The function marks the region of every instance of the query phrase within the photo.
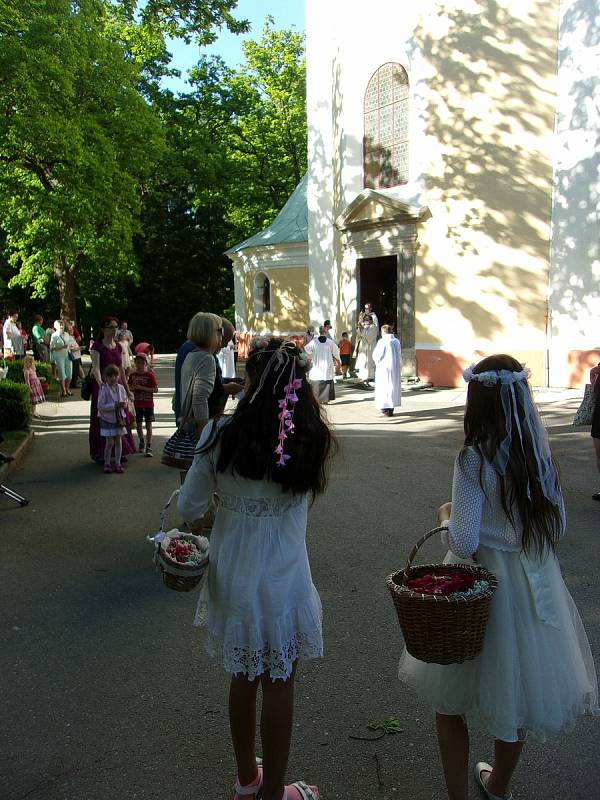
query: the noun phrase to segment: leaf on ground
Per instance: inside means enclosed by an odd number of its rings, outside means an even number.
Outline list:
[[[384,735],[389,734],[391,735],[404,732],[401,726],[400,720],[394,717],[389,717],[381,722],[374,722],[367,725],[368,730],[373,731],[382,731]]]

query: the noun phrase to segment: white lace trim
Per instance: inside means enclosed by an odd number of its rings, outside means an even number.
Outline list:
[[[207,633],[205,647],[208,654],[212,657],[219,656],[222,651],[224,668],[228,673],[235,674],[241,673],[247,676],[248,680],[252,680],[268,671],[272,680],[279,679],[286,680],[290,677],[294,663],[299,659],[308,660],[322,657],[323,653],[322,633],[320,628],[316,628],[309,632],[297,632],[279,648],[273,650],[267,642],[261,648],[257,649],[246,646],[224,646],[220,637]]]
[[[270,498],[256,498],[225,494],[219,491],[219,505],[229,510],[242,515],[256,517],[268,517],[281,516],[287,512],[292,508],[301,505],[305,500],[305,495],[286,496]]]

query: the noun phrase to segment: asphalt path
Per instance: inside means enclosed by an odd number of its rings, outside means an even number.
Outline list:
[[[9,477],[11,487],[27,496],[31,503],[22,509],[0,495],[1,583],[0,673],[1,677],[0,798],[5,800],[223,800],[230,797],[235,768],[229,741],[226,703],[228,680],[221,667],[204,656],[200,633],[191,627],[197,593],[180,594],[165,589],[151,562],[152,549],[144,538],[158,529],[160,509],[180,479],[178,473],[138,454],[130,458],[124,475],[106,475],[89,459],[87,441],[88,404],[77,398],[39,409],[49,417],[35,427],[35,437],[26,459]],[[324,800],[427,800],[445,797],[431,712],[395,677],[402,641],[384,577],[402,566],[416,538],[434,525],[436,508],[449,498],[454,455],[461,444],[463,390],[429,391],[404,395],[402,407],[391,420],[377,417],[370,393],[344,385],[328,412],[342,445],[327,493],[314,504],[309,515],[308,545],[314,580],[324,604],[325,659],[301,665],[298,673],[295,730],[288,776],[318,783]],[[600,506],[589,499],[597,485],[588,430],[574,430],[570,424],[580,393],[543,391],[538,396],[561,467],[570,527],[559,553],[566,582],[580,610],[596,659],[600,661]],[[600,798],[598,755],[599,719],[582,719],[571,733],[543,744],[527,743],[513,786],[515,800]],[[159,390],[154,450],[157,455],[174,427],[170,406],[173,383],[173,356],[158,358]],[[392,717],[400,720],[402,732],[371,741],[368,725]],[[483,732],[472,730],[472,761],[491,758],[491,740]],[[438,543],[424,547],[423,560],[435,560],[443,554]]]

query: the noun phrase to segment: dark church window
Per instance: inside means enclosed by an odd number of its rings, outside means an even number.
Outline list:
[[[389,62],[380,67],[371,78],[366,90],[364,100],[364,188],[388,188],[408,182],[408,133],[409,87],[408,75],[400,64]]]
[[[256,277],[255,284],[255,298],[256,312],[260,313],[271,312],[271,295],[270,282],[267,276],[260,272]]]

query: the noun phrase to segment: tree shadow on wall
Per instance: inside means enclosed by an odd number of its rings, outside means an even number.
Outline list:
[[[517,314],[520,324],[544,326],[543,305],[535,302],[535,298],[545,299],[547,282],[539,264],[547,260],[551,204],[551,166],[538,137],[541,131],[552,131],[554,107],[549,93],[555,70],[554,49],[557,19],[540,5],[532,10],[528,26],[494,2],[479,2],[476,12],[468,13],[450,4],[440,3],[437,10],[439,25],[433,31],[423,27],[416,29],[412,46],[429,65],[428,98],[423,121],[425,137],[440,146],[440,168],[423,176],[426,197],[440,198],[440,210],[447,212],[450,251],[466,260],[465,267],[484,278],[498,277],[497,292]],[[435,296],[451,276],[441,268],[439,278],[421,277],[421,298],[425,297],[426,311],[435,306]],[[474,325],[473,336],[489,338],[504,329],[501,320],[487,310]],[[492,246],[495,251],[492,268],[478,274],[476,259]],[[474,321],[469,304],[459,298],[452,298],[468,321]],[[525,302],[520,290],[524,285],[527,295]],[[436,154],[427,154],[429,163]],[[502,114],[496,111],[502,101]],[[493,95],[495,107],[488,102]]]

